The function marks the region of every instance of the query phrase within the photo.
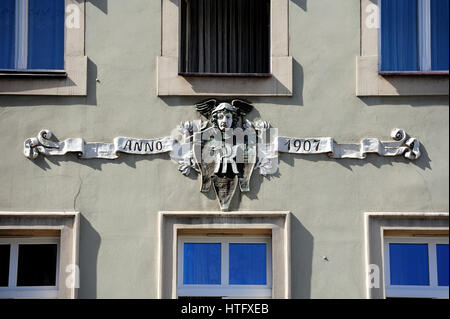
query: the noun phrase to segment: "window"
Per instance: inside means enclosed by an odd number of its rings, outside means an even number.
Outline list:
[[[49,72],[58,70],[63,72],[64,68],[64,33],[65,11],[65,0],[5,0],[0,2],[0,13],[3,26],[1,30],[0,45],[0,70],[4,72],[18,71],[22,72],[33,71],[38,71]]]
[[[193,297],[252,298],[272,298],[271,237],[227,237],[208,237],[180,236],[178,244],[178,297]]]
[[[386,287],[386,297],[440,298],[449,298],[449,253],[448,238],[422,237],[385,237],[384,250],[385,258],[385,266],[384,264]]]
[[[406,212],[371,212],[364,215],[366,278],[366,288],[367,298],[382,299],[389,297],[427,298],[448,298],[448,237],[449,233],[448,220],[449,214],[445,212],[410,213]]]
[[[71,96],[87,96],[87,58],[85,54],[85,0],[0,0],[0,95],[48,95]]]
[[[381,44],[380,63],[380,72],[385,73],[396,72],[394,73],[411,72],[448,72],[449,68],[449,0],[381,0],[381,23],[380,40]]]
[[[360,0],[361,8],[360,54],[356,58],[356,95],[360,97],[381,96],[449,96],[448,55],[448,0]],[[439,9],[447,4],[447,9]]]
[[[289,53],[289,0],[162,0],[161,17],[161,55],[157,57],[157,96],[293,96],[293,60]]]
[[[79,228],[79,213],[56,213],[0,212],[0,298],[48,298],[71,299],[76,298],[79,281],[78,254]]]
[[[200,212],[184,211],[159,212],[158,279],[158,298],[179,298],[199,296],[213,298],[243,297],[247,298],[260,296],[278,299],[291,298],[291,256],[290,213],[273,211]],[[241,255],[251,254],[256,257],[252,259],[240,258]],[[208,272],[199,274],[198,270],[208,268]],[[187,260],[185,256],[184,243],[191,244],[186,246]],[[206,267],[205,261],[211,262],[211,268]],[[194,258],[200,254],[203,258]]]
[[[59,238],[0,238],[0,298],[56,298],[58,294],[59,244]]]
[[[270,0],[183,0],[181,4],[180,67],[180,74],[185,75],[207,74],[212,75],[241,75],[256,76],[270,73]]]

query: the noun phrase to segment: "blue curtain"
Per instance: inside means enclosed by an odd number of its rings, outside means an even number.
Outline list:
[[[199,285],[206,284],[221,284],[221,243],[184,243],[183,282],[185,284],[195,284]]]
[[[229,283],[232,285],[267,285],[267,267],[266,244],[249,244],[233,243],[229,245]]]
[[[14,61],[15,53],[14,49],[15,43],[15,0],[0,0],[0,69],[14,69]]]
[[[417,0],[381,0],[381,60],[380,71],[419,71],[418,46],[418,4]]]
[[[410,285],[429,286],[428,244],[389,244],[390,256],[390,275],[391,285]]]
[[[447,244],[439,244],[437,245],[436,246],[437,262],[438,272],[438,285],[441,286],[449,286],[449,245]]]
[[[449,0],[431,0],[431,48],[432,70],[441,71],[449,71]]]
[[[64,69],[64,33],[65,11],[65,0],[29,0],[29,24],[28,47],[28,69],[39,69],[60,70]]]

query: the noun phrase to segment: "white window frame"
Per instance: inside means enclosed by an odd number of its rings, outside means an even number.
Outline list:
[[[192,236],[184,235],[178,237],[178,244],[177,291],[177,297],[186,297],[207,296],[227,298],[272,298],[272,242],[271,237],[267,236]],[[221,243],[221,285],[187,285],[183,284],[183,280],[184,250],[183,248],[185,243]],[[229,285],[229,243],[266,243],[266,276],[266,285]]]
[[[386,297],[426,298],[449,298],[449,287],[438,286],[437,258],[436,249],[436,244],[449,244],[448,238],[440,237],[406,237],[386,236],[384,239],[384,259],[385,281]],[[427,244],[428,248],[429,281],[429,286],[399,285],[390,285],[390,260],[389,245],[394,243],[397,244]]]
[[[8,282],[8,287],[0,287],[0,298],[43,298],[48,299],[57,298],[58,296],[60,256],[60,238],[54,237],[37,237],[33,238],[0,238],[0,245],[10,245],[9,284]],[[17,282],[19,245],[25,245],[57,244],[56,282],[54,286],[22,286],[18,287]]]

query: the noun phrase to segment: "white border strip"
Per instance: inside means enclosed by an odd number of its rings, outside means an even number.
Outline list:
[[[419,49],[419,56],[420,72],[430,72],[432,68],[431,61],[431,0],[418,0],[418,27]]]
[[[28,66],[28,22],[29,4],[29,0],[16,0],[15,17],[15,69],[22,70],[26,70]]]

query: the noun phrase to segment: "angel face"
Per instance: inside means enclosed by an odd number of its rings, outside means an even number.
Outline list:
[[[227,129],[231,128],[233,124],[233,116],[232,112],[225,110],[216,113],[217,122],[217,126],[221,131],[225,131]]]
[[[250,112],[252,108],[252,106],[246,102],[239,100],[233,100],[231,103],[225,102],[218,104],[218,100],[212,99],[201,103],[196,104],[197,110],[204,116],[209,119],[209,122],[215,127],[219,129],[223,132],[228,129],[236,127],[239,123],[243,116],[244,116]]]

